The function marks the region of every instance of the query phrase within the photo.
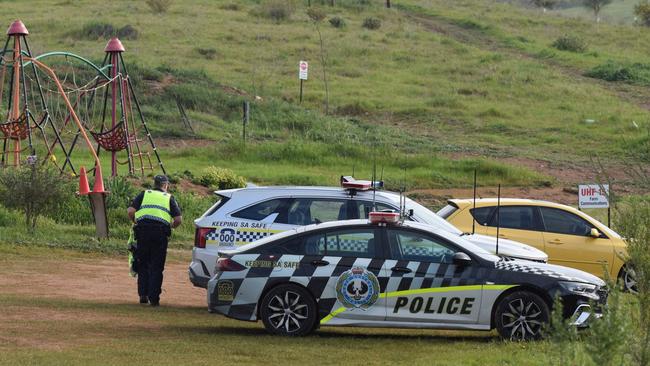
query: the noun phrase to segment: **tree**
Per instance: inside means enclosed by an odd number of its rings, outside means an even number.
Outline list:
[[[600,21],[599,15],[601,10],[606,6],[610,4],[613,0],[582,0],[582,5],[587,8],[591,9],[594,13],[595,18],[597,23]]]
[[[634,13],[641,24],[645,26],[650,26],[650,3],[646,0],[647,1],[642,1],[636,5],[634,9]]]
[[[326,69],[327,63],[327,58],[323,39],[322,34],[320,30],[320,25],[322,21],[326,18],[326,14],[321,10],[317,8],[310,8],[307,10],[307,14],[313,23],[317,32],[319,37],[320,47],[320,57],[322,66],[323,74],[323,78],[325,90],[326,97],[325,102],[325,114],[329,114],[329,93],[327,77]]]
[[[558,0],[532,0],[533,4],[538,7],[542,8],[544,12],[553,8],[558,2]]]
[[[36,227],[38,217],[47,212],[55,209],[59,203],[65,196],[66,180],[62,178],[58,170],[52,169],[42,165],[34,163],[32,165],[9,169],[9,167],[0,173],[0,201],[5,207],[21,210],[25,215],[25,225],[30,231],[34,231]]]

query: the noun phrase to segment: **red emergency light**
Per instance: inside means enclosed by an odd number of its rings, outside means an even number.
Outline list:
[[[346,189],[351,189],[360,190],[364,191],[372,188],[372,182],[367,180],[357,180],[350,176],[341,176],[340,182],[342,187]]]
[[[382,223],[389,224],[397,224],[400,218],[400,214],[396,212],[381,211],[379,212],[369,212],[369,219],[372,224],[378,224]]]

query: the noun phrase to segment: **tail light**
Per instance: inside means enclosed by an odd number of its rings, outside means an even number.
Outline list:
[[[231,259],[231,258],[221,257],[223,258],[218,258],[216,265],[216,271],[222,272],[229,271],[239,271],[244,270],[247,268],[246,267]]]
[[[196,228],[195,233],[195,237],[194,246],[197,248],[205,248],[206,246],[206,237],[209,232],[214,229],[206,228]]]

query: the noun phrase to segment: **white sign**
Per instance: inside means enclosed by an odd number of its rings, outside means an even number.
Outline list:
[[[579,208],[608,208],[609,206],[608,198],[609,192],[609,185],[588,184],[590,185],[579,185]]]
[[[305,61],[300,61],[299,64],[299,79],[302,80],[307,80],[308,78],[308,63]]]

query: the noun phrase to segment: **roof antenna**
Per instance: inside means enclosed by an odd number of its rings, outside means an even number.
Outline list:
[[[497,233],[496,240],[496,254],[498,257],[499,245],[499,239],[500,219],[500,198],[501,186],[499,183],[498,188],[497,207],[497,228],[496,235]]]
[[[373,153],[374,157],[373,162],[372,184],[373,194],[373,212],[377,211],[376,206],[376,153],[374,153],[374,146],[373,148]]]
[[[354,177],[355,173],[355,166],[353,163],[352,170],[352,177]]]
[[[473,192],[473,206],[472,213],[476,215],[476,210],[475,212],[476,207],[477,177],[477,171],[475,168],[474,171]],[[475,226],[476,220],[473,214],[472,227],[472,235],[476,234],[475,233]]]

